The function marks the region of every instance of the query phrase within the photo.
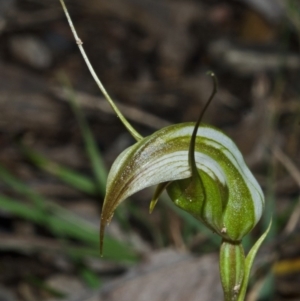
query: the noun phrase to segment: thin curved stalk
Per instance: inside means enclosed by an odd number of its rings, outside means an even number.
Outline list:
[[[77,45],[88,68],[93,78],[106,99],[109,103],[123,124],[134,138],[138,141],[142,139],[143,138],[132,126],[127,120],[114,103],[114,102],[104,87],[97,75],[89,60],[83,47],[83,43],[79,37],[74,26],[66,6],[64,2],[64,0],[60,0],[63,9],[74,37]]]

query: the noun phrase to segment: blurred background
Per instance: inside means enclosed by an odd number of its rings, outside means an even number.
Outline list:
[[[134,142],[102,96],[87,69],[75,43],[58,0],[0,0],[0,301],[42,301],[46,300],[89,301],[151,301],[196,301],[223,300],[218,271],[218,238],[190,216],[175,208],[166,195],[162,198],[150,216],[148,210],[153,190],[148,189],[135,195],[121,205],[107,230],[104,257],[99,257],[99,217],[104,196],[107,172],[119,153]],[[90,60],[101,80],[124,114],[141,134],[146,136],[169,124],[196,120],[212,90],[212,83],[206,72],[212,69],[219,79],[219,91],[203,120],[220,128],[236,142],[266,194],[266,211],[260,223],[244,241],[247,250],[264,230],[273,214],[273,227],[256,260],[247,300],[300,300],[300,237],[299,230],[300,196],[300,3],[296,0],[223,0],[71,0],[67,5]]]

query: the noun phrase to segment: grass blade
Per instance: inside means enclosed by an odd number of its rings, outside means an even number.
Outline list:
[[[98,195],[98,191],[97,184],[90,178],[81,174],[81,173],[77,172],[73,169],[67,168],[52,161],[51,161],[39,153],[23,145],[21,147],[24,154],[31,162],[41,169],[53,175],[72,187],[82,192],[92,195]]]
[[[45,227],[55,235],[64,238],[72,238],[95,247],[98,252],[99,239],[98,230],[90,225],[89,227],[79,216],[76,220],[68,220],[63,217],[65,216],[57,216],[54,212],[48,211],[49,212],[42,211],[34,206],[30,206],[12,198],[0,194],[0,206],[2,210],[5,210],[15,215]],[[136,259],[136,257],[130,249],[122,244],[106,236],[106,258],[118,261],[132,261]]]
[[[97,144],[91,131],[87,121],[76,99],[76,96],[69,82],[65,76],[63,80],[65,84],[68,88],[70,103],[76,118],[79,125],[82,136],[84,141],[86,152],[89,158],[90,162],[97,184],[100,193],[105,194],[107,174],[106,168],[100,152],[97,146]]]

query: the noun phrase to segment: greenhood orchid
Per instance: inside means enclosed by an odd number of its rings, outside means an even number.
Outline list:
[[[120,203],[133,194],[149,186],[158,185],[150,204],[150,212],[152,211],[161,193],[165,188],[174,204],[191,214],[213,231],[222,237],[222,243],[220,251],[220,273],[226,301],[243,300],[245,294],[251,267],[254,257],[268,230],[250,252],[246,259],[241,241],[244,236],[250,232],[260,219],[264,208],[265,199],[261,188],[245,163],[242,155],[232,140],[218,129],[208,125],[200,124],[204,113],[216,91],[216,79],[215,81],[215,89],[196,123],[185,123],[168,126],[147,137],[139,139],[135,144],[122,152],[114,162],[108,176],[106,194],[102,209],[100,233],[100,248],[102,253],[104,231],[105,227],[110,221],[116,208]]]
[[[199,135],[191,136],[196,124],[190,123],[185,123],[166,127],[141,140],[121,153],[114,163],[108,176],[106,194],[102,212],[101,223],[102,231],[111,218],[114,211],[121,202],[136,192],[150,186],[159,185],[157,190],[162,191],[163,186],[166,186],[169,196],[176,205],[190,213],[224,238],[233,241],[240,241],[256,224],[260,218],[264,207],[264,198],[260,187],[246,165],[240,152],[230,138],[215,128],[203,124],[198,128]],[[188,160],[191,137],[195,140],[195,152],[189,154],[194,157],[194,161]],[[194,165],[190,165],[188,161],[192,161]]]
[[[214,95],[217,87],[215,76],[211,74],[214,79],[215,89],[196,123],[187,123],[172,125],[164,128],[147,137],[139,139],[137,143],[123,151],[115,161],[108,176],[106,193],[101,218],[101,249],[105,225],[109,222],[117,206],[124,200],[136,192],[150,186],[158,185],[150,206],[151,212],[165,187],[171,199],[177,206],[193,215],[226,240],[234,242],[239,242],[254,227],[261,217],[264,207],[264,198],[261,188],[246,165],[240,152],[232,140],[218,129],[200,123],[203,115]]]
[[[100,89],[126,128],[137,141],[134,145],[123,151],[114,162],[108,175],[106,193],[101,214],[100,237],[100,248],[102,253],[104,231],[118,205],[131,195],[147,187],[158,185],[150,204],[150,213],[153,209],[160,195],[165,189],[175,205],[188,212],[214,232],[222,237],[222,243],[220,251],[220,274],[226,301],[244,300],[252,264],[258,249],[269,231],[270,226],[252,248],[246,258],[240,240],[250,232],[260,219],[264,209],[265,200],[261,188],[245,163],[242,155],[233,141],[218,129],[201,123],[203,115],[217,91],[216,77],[211,73],[214,83],[214,89],[196,123],[185,123],[168,126],[144,138],[132,127],[113,102],[95,73],[88,59],[65,6],[64,1],[60,0],[78,46],[89,69]]]

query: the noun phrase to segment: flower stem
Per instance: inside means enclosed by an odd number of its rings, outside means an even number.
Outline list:
[[[89,60],[83,47],[83,43],[79,37],[74,26],[66,6],[64,2],[64,0],[60,0],[63,9],[74,37],[79,49],[86,64],[92,76],[102,93],[113,109],[123,124],[134,138],[138,141],[142,139],[144,138],[136,131],[119,110],[110,96],[104,87],[97,75]]]
[[[237,300],[240,291],[244,276],[245,264],[245,257],[243,248],[241,243],[239,242],[236,243],[223,240],[220,251],[220,275],[224,293],[225,301],[233,301]]]

